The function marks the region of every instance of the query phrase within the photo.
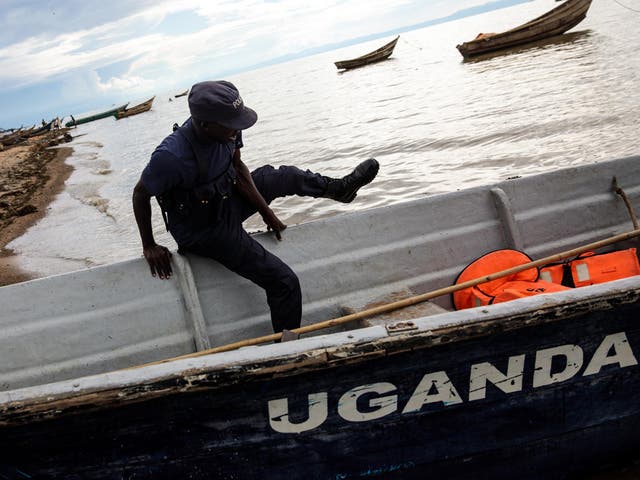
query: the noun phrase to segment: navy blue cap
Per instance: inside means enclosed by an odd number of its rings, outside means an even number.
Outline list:
[[[237,130],[244,130],[255,124],[257,120],[257,115],[255,111],[245,106],[237,88],[230,82],[222,80],[220,81],[207,81],[198,83],[192,86],[188,99],[189,107],[192,117],[204,121],[217,123],[225,127]]]

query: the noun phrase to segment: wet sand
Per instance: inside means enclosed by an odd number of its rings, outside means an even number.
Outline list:
[[[24,233],[31,226],[46,215],[48,205],[62,189],[73,168],[64,162],[73,149],[65,145],[64,135],[66,130],[54,131],[30,139],[19,145],[0,149],[0,286],[21,282],[34,278],[31,273],[19,269],[16,255],[11,250],[6,248],[7,244]]]

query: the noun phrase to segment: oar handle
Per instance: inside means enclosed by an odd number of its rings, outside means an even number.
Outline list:
[[[401,300],[340,317],[294,329],[292,332],[299,334],[311,332],[335,326],[413,305],[438,297],[523,271],[531,268],[535,268],[552,263],[619,242],[640,236],[640,228],[635,230],[620,234],[582,246],[507,269],[482,277]],[[192,353],[166,359],[130,368],[169,362],[174,360],[191,358],[238,349],[242,347],[256,345],[281,339],[282,333],[275,333],[268,335],[244,340]]]

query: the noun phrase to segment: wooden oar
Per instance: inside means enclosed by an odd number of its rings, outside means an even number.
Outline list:
[[[484,283],[529,269],[555,262],[622,241],[640,236],[640,228],[635,230],[620,234],[576,248],[504,270],[482,277],[401,300],[358,312],[292,330],[296,334],[306,333],[340,325],[346,323],[417,304],[447,294]],[[282,336],[281,332],[245,340],[162,360],[138,366],[132,368],[169,362],[174,360],[191,358],[238,349],[242,347],[256,345],[272,341],[279,340]]]

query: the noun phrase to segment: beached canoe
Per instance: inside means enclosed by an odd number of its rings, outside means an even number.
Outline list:
[[[92,115],[78,119],[73,119],[65,123],[65,127],[71,127],[77,125],[86,123],[101,119],[106,118],[111,116],[116,117],[117,113],[125,110],[129,103]]]
[[[35,129],[30,133],[29,137],[31,137],[43,134],[47,132],[51,131],[54,121],[53,119],[46,123]]]
[[[35,126],[25,129],[21,128],[8,134],[0,136],[0,143],[4,146],[9,146],[17,144],[22,142],[29,138],[36,130]]]
[[[579,24],[586,16],[592,0],[568,0],[541,16],[519,26],[501,33],[481,33],[473,40],[457,45],[459,52],[466,58],[533,42],[564,33]]]
[[[613,191],[612,178],[617,177],[631,207],[640,204],[640,156],[563,169],[288,227],[281,243],[265,232],[255,237],[294,268],[300,277],[304,301],[303,330],[336,316],[348,320],[290,341],[213,352],[206,349],[271,334],[269,315],[262,290],[210,260],[173,254],[175,277],[166,282],[151,278],[145,259],[136,259],[0,288],[0,474],[9,478],[154,479],[158,478],[285,479],[426,478],[556,478],[636,456],[640,437],[640,276],[453,312],[449,292],[459,273],[478,256],[499,249],[517,249],[538,260],[614,236],[616,243],[600,242],[598,251],[633,247],[637,234],[624,199]],[[434,301],[359,321],[342,315],[375,303],[436,291]]]
[[[399,36],[390,42],[379,48],[369,53],[353,59],[334,62],[336,67],[339,69],[351,69],[385,60],[391,56],[399,38]]]
[[[116,119],[120,119],[145,112],[150,110],[152,106],[155,96],[146,101],[130,108],[126,108],[117,112],[116,113]]]

